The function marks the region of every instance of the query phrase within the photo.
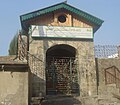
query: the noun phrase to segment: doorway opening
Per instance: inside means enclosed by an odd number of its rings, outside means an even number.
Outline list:
[[[48,49],[46,53],[46,91],[47,95],[56,95],[61,94],[68,95],[77,94],[79,93],[78,76],[78,71],[76,53],[76,49],[73,47],[68,45],[62,44],[60,45],[56,45]]]

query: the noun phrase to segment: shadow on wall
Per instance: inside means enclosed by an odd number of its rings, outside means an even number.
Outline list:
[[[45,88],[44,90],[45,86],[45,81],[36,75],[32,73],[31,76],[32,76],[31,81],[31,93],[32,97],[34,97],[45,96],[44,92]]]

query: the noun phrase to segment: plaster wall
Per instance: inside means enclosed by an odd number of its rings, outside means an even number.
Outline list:
[[[12,70],[4,71],[0,71],[0,105],[28,105],[28,72],[19,72],[13,71],[14,69]]]

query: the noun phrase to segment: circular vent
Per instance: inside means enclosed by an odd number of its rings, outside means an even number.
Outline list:
[[[58,17],[58,21],[62,23],[66,22],[66,16],[65,15],[61,15],[59,16]]]

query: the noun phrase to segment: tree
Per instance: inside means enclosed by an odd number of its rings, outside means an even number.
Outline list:
[[[17,55],[18,47],[18,34],[17,32],[10,43],[9,48],[9,55]]]

